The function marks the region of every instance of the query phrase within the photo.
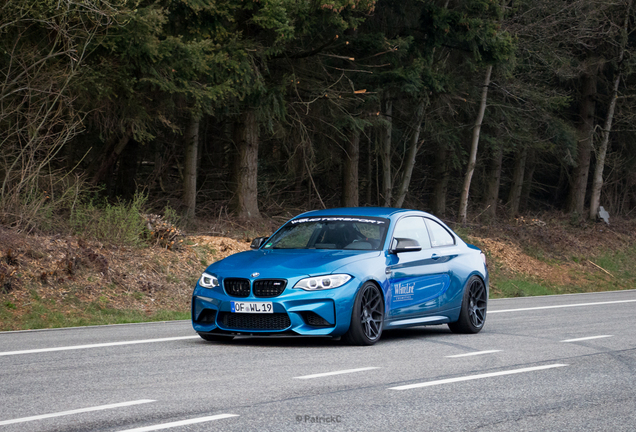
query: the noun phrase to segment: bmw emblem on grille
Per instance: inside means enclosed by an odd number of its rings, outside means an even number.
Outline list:
[[[252,272],[251,277],[255,278],[259,276],[261,274],[257,272],[254,273],[253,274]]]

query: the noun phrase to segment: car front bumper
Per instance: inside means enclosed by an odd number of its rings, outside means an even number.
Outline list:
[[[304,336],[329,336],[336,337],[345,333],[350,326],[352,305],[359,285],[353,280],[340,287],[328,290],[308,291],[297,289],[286,289],[280,296],[269,298],[257,298],[252,295],[240,298],[228,296],[222,289],[207,289],[197,285],[193,293],[191,313],[193,328],[197,333],[236,335],[269,336],[297,335]],[[232,312],[231,302],[250,302],[255,303],[272,302],[273,313],[240,313]]]

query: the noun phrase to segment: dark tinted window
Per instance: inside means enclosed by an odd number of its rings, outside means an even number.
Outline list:
[[[438,247],[445,246],[454,245],[455,243],[454,237],[441,225],[433,220],[427,219],[426,221],[428,225],[430,231],[431,239],[431,243],[433,247]]]

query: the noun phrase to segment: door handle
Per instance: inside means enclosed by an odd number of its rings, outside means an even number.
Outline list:
[[[436,260],[440,258],[440,256],[436,254],[432,254],[431,258],[434,260]]]

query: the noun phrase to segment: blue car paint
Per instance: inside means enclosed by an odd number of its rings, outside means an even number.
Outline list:
[[[200,333],[271,335],[290,333],[305,336],[340,336],[349,330],[353,305],[358,290],[368,281],[378,284],[383,294],[385,307],[385,328],[396,328],[427,324],[440,324],[458,321],[465,284],[472,275],[481,277],[488,290],[488,272],[477,247],[465,243],[439,219],[425,212],[401,209],[360,207],[321,210],[304,213],[292,219],[328,216],[351,216],[387,218],[389,226],[380,251],[369,250],[297,249],[266,249],[252,250],[235,254],[208,266],[206,272],[217,277],[220,285],[212,289],[201,287],[198,282],[192,295],[192,321],[194,330]],[[287,313],[291,323],[287,328],[276,330],[241,329],[223,327],[216,319],[212,322],[201,322],[200,318],[205,309],[219,312],[231,312],[231,301],[260,302],[272,302],[275,313]],[[418,252],[388,253],[393,231],[399,219],[411,216],[419,216],[431,219],[445,227],[455,240],[455,245],[425,249]],[[287,286],[281,295],[271,298],[256,298],[251,290],[249,297],[233,298],[225,293],[223,282],[227,277],[248,279],[251,287],[255,279],[287,279]],[[348,282],[338,288],[312,291],[293,288],[298,281],[307,277],[341,273],[353,276]],[[314,312],[332,326],[318,327],[308,325],[303,318],[304,312]],[[418,276],[420,269],[429,269],[423,274]]]

